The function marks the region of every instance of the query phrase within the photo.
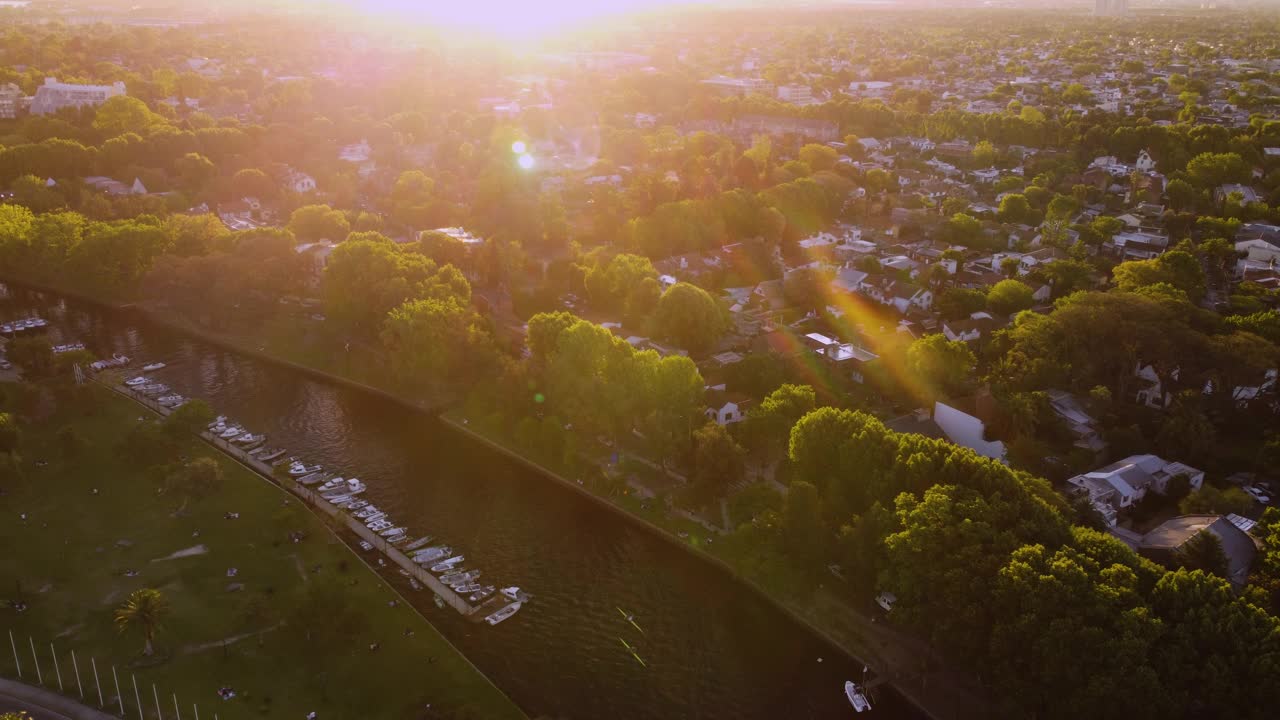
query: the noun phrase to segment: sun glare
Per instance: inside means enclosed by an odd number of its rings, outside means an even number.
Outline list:
[[[514,141],[511,146],[512,152],[518,155],[526,153],[526,144],[522,141]]]
[[[467,2],[435,2],[423,3],[419,0],[348,0],[350,5],[372,14],[397,16],[405,19],[416,20],[447,28],[501,36],[510,39],[529,39],[572,27],[587,21],[605,16],[654,7],[665,0],[471,0]]]
[[[521,154],[518,159],[518,163],[521,168],[527,170],[532,169],[535,163],[533,156],[528,154]]]

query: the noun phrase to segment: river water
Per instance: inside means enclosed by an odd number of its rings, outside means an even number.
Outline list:
[[[153,374],[185,395],[203,398],[215,409],[306,460],[368,483],[367,497],[416,535],[429,533],[461,550],[486,584],[522,586],[534,599],[513,618],[496,627],[466,623],[453,609],[437,609],[424,594],[408,593],[434,624],[527,713],[571,720],[849,718],[854,714],[843,694],[843,681],[860,677],[862,666],[717,569],[428,416],[364,392],[329,384],[150,323],[135,313],[110,310],[58,296],[11,287],[0,305],[0,322],[36,314],[51,321],[50,340],[83,342],[100,358],[119,352],[134,359],[134,366],[161,360],[169,367]],[[881,687],[873,718],[923,718],[888,687]],[[634,614],[643,634],[622,620],[619,606]],[[648,667],[641,666],[623,646],[621,640],[633,645]]]

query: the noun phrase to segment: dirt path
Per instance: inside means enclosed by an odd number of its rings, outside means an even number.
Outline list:
[[[185,646],[180,649],[180,653],[185,655],[199,653],[212,649],[216,649],[239,642],[241,640],[253,637],[274,631],[283,625],[283,623],[277,623],[277,624],[259,631],[241,634],[198,645],[191,645]]]

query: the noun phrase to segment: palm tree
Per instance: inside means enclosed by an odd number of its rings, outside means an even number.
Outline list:
[[[145,588],[134,591],[123,605],[116,610],[115,621],[121,632],[131,629],[141,632],[145,640],[144,655],[149,656],[153,654],[153,641],[164,617],[169,611],[169,605],[159,590]]]

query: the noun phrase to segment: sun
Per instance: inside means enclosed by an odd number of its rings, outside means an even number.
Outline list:
[[[347,0],[348,5],[373,15],[390,16],[427,23],[449,29],[494,35],[510,39],[532,39],[576,26],[596,18],[654,7],[664,0],[464,0],[460,2],[435,0]]]

